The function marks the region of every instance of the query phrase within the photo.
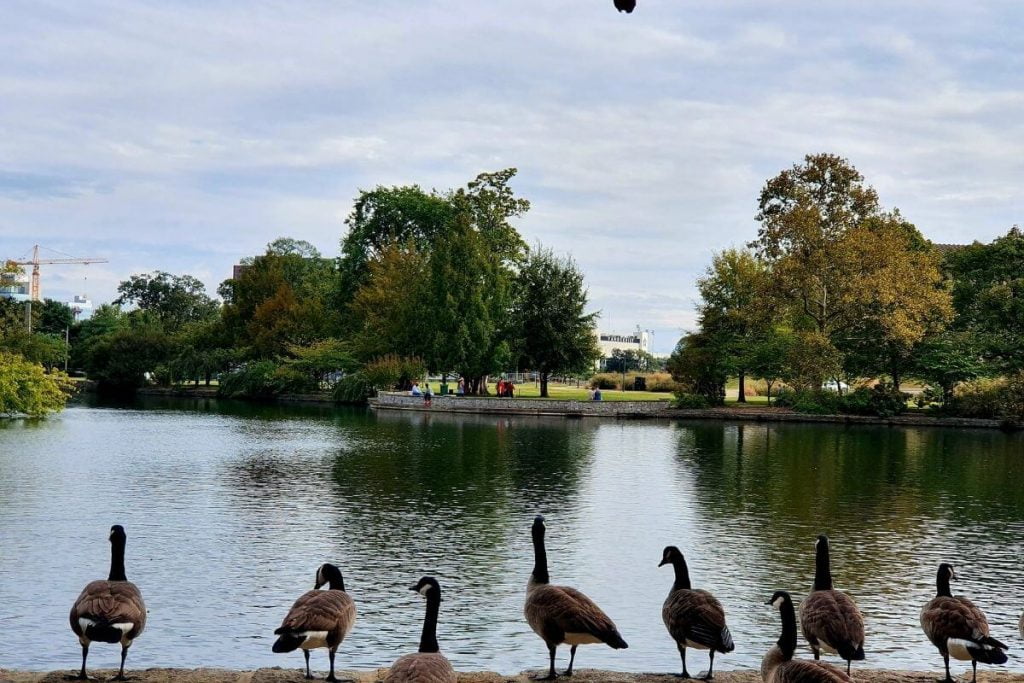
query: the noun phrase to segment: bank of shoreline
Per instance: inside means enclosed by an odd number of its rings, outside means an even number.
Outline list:
[[[369,408],[428,413],[449,413],[578,418],[583,417],[598,417],[622,419],[747,422],[772,423],[803,423],[903,427],[919,427],[1019,431],[1024,430],[1024,423],[992,419],[943,417],[913,414],[885,417],[834,414],[826,415],[805,414],[767,406],[728,407],[697,409],[680,409],[662,405],[658,410],[632,410],[632,404],[645,403],[649,404],[668,403],[660,401],[626,402],[600,402],[601,412],[588,410],[598,402],[576,401],[572,409],[552,405],[569,402],[547,399],[533,398],[508,400],[489,397],[475,400],[470,406],[465,399],[435,400],[430,407],[425,407],[421,398],[387,405],[376,399],[370,399]],[[139,396],[216,399],[216,387],[195,387],[145,387],[137,391]],[[328,392],[308,394],[285,394],[267,399],[230,399],[237,400],[279,403],[302,403],[339,405]],[[91,388],[83,387],[88,393]]]
[[[139,683],[305,683],[302,671],[298,668],[279,668],[275,667],[246,671],[211,668],[189,669],[158,668],[141,670],[129,669],[126,673],[127,680]],[[674,674],[625,673],[586,669],[579,669],[570,680],[574,683],[666,683],[680,680]],[[934,683],[939,671],[913,672],[854,668],[853,680],[877,683]],[[64,683],[74,671],[69,669],[47,672],[31,672],[0,669],[0,683]],[[504,675],[491,672],[459,672],[458,677],[459,683],[525,683],[541,671],[530,671],[515,675]],[[1024,683],[1024,674],[1003,672],[987,667],[979,667],[978,682]],[[716,671],[714,680],[720,683],[757,683],[762,680],[758,671]],[[388,669],[380,669],[372,671],[336,671],[338,679],[350,679],[358,683],[375,683],[384,679]],[[95,681],[105,682],[113,679],[117,670],[104,669],[88,671]],[[317,680],[323,680],[324,672],[313,672]]]

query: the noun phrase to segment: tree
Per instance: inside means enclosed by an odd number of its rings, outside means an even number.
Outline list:
[[[759,335],[751,340],[747,349],[747,366],[751,374],[764,380],[767,386],[768,403],[771,404],[771,393],[773,385],[787,374],[787,367],[786,362],[791,353],[794,338],[791,332],[769,327],[763,334]]]
[[[723,405],[725,397],[725,384],[728,377],[727,351],[718,345],[713,337],[702,332],[688,333],[680,339],[669,359],[667,367],[674,380],[682,384],[688,393],[704,396],[711,405]]]
[[[758,337],[765,333],[770,323],[770,306],[765,305],[768,291],[765,266],[748,250],[728,249],[714,255],[705,275],[696,282],[702,298],[699,308],[701,331],[716,338],[715,345],[725,350],[730,371],[738,377],[739,383],[738,401],[745,402],[745,378],[750,366],[748,350]]]
[[[31,362],[20,355],[3,349],[0,353],[0,416],[25,415],[32,417],[40,417],[63,408],[72,392],[72,383],[64,373],[57,371],[47,373],[40,364]]]
[[[154,373],[159,366],[167,361],[171,347],[169,337],[156,325],[143,327],[119,329],[102,337],[90,346],[85,364],[88,375],[99,382],[101,389],[112,391],[132,391],[146,383],[147,373]]]
[[[151,274],[147,273],[133,275],[129,280],[121,282],[118,287],[119,297],[113,302],[118,305],[133,305],[155,317],[166,330],[174,330],[188,323],[211,319],[217,314],[220,304],[205,294],[205,285],[192,275],[174,275],[161,271],[156,271]]]
[[[350,346],[347,342],[336,339],[317,341],[307,346],[292,346],[288,349],[290,357],[285,360],[285,367],[309,377],[316,388],[324,388],[336,381],[328,379],[335,373],[350,373],[356,370],[359,365],[351,352]]]
[[[583,275],[570,258],[559,258],[550,250],[538,245],[529,255],[515,281],[513,316],[517,330],[519,352],[523,363],[540,374],[541,397],[548,397],[548,380],[552,373],[578,373],[590,368],[600,355],[595,332],[596,313],[586,313],[587,297]]]
[[[33,306],[33,313],[39,309],[38,321],[33,324],[33,330],[47,334],[57,335],[63,338],[66,332],[74,323],[74,316],[70,306],[64,303],[50,299],[45,299],[40,307]]]
[[[951,330],[927,339],[915,349],[914,360],[914,371],[920,378],[940,387],[943,404],[949,404],[953,396],[954,389],[959,383],[972,380],[984,375],[987,368],[982,353],[982,343],[972,332]]]

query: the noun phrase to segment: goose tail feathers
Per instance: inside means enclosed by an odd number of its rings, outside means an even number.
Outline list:
[[[865,659],[865,654],[862,643],[855,647],[848,642],[837,647],[837,652],[842,659],[849,661],[860,661]]]
[[[734,643],[729,628],[724,625],[721,631],[719,645],[716,649],[723,654],[731,652],[735,649]]]
[[[305,634],[298,634],[288,631],[283,628],[278,628],[275,632],[279,637],[272,646],[272,651],[276,653],[285,653],[294,651],[303,643],[306,638]]]
[[[94,622],[87,625],[84,631],[87,638],[92,641],[108,643],[119,643],[124,635],[124,631],[108,622]]]
[[[624,649],[628,648],[628,645],[620,635],[616,629],[607,633],[603,634],[602,639],[605,643],[614,649]]]

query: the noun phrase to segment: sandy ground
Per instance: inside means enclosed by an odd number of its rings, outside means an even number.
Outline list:
[[[133,683],[306,683],[300,669],[265,668],[252,671],[239,671],[209,668],[194,669],[163,669],[129,670],[125,676]],[[571,679],[573,683],[667,683],[680,680],[674,676],[663,674],[626,674],[615,672],[581,669]],[[859,671],[854,669],[854,680],[881,683],[935,683],[941,672],[900,672],[864,669]],[[0,670],[0,683],[65,683],[74,672],[67,670],[46,673]],[[512,677],[489,672],[468,672],[459,674],[459,683],[526,683],[529,671]],[[339,680],[347,678],[358,683],[371,683],[383,680],[388,669],[381,669],[374,671],[336,671]],[[978,682],[1024,683],[1024,675],[986,670],[979,667]],[[755,683],[760,681],[759,673],[750,671],[719,672],[714,679],[720,683]],[[112,680],[117,670],[90,670],[90,675],[99,683]],[[962,681],[970,681],[969,669],[967,674],[957,678]],[[322,680],[324,672],[316,672],[317,679]]]

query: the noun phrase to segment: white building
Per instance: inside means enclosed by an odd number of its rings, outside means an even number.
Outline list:
[[[30,281],[27,275],[23,273],[5,272],[0,275],[0,297],[6,298],[21,302],[30,300]]]
[[[632,333],[624,334],[597,332],[598,344],[601,354],[601,359],[598,363],[598,369],[605,367],[604,360],[612,357],[614,351],[629,351],[650,353],[650,332],[639,327]]]

